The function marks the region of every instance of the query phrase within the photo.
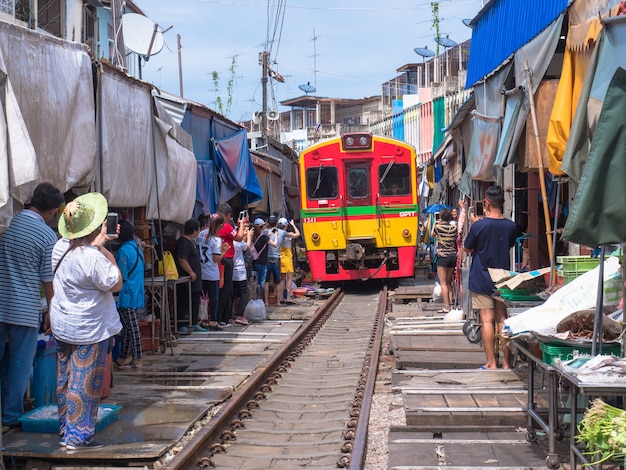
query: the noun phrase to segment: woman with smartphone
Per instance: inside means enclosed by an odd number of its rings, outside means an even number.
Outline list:
[[[66,205],[58,225],[58,229],[63,238],[56,243],[51,256],[54,278],[53,284],[55,293],[50,304],[50,316],[52,331],[57,343],[57,393],[60,445],[71,451],[99,448],[104,445],[94,439],[98,408],[105,376],[106,358],[112,347],[112,337],[120,332],[122,327],[112,294],[122,288],[123,278],[112,253],[105,248],[105,243],[118,236],[105,222],[108,206],[105,197],[99,193],[88,193],[77,198]]]
[[[439,313],[446,313],[450,311],[452,304],[452,285],[457,259],[457,248],[456,241],[458,233],[456,225],[450,223],[452,219],[452,214],[450,209],[444,208],[440,213],[439,221],[434,226],[431,235],[431,237],[436,239],[437,253],[437,275],[441,286],[442,298],[445,306],[437,312]]]

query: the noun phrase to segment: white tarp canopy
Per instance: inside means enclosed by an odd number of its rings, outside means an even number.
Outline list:
[[[99,144],[101,157],[100,165],[97,170],[96,189],[104,194],[111,207],[142,207],[147,206],[154,174],[153,116],[151,86],[134,79],[104,63],[97,63],[97,87]]]
[[[0,21],[0,69],[6,76],[12,88],[5,88],[2,99],[11,141],[11,155],[7,157],[6,146],[1,150],[4,159],[11,158],[16,165],[13,176],[20,174],[19,180],[23,185],[32,179],[27,191],[18,192],[12,187],[7,189],[17,202],[24,203],[22,195],[29,196],[37,181],[49,181],[64,192],[74,187],[84,187],[93,183],[96,154],[95,111],[91,60],[82,44],[68,42]],[[6,180],[3,180],[2,193],[7,194]],[[36,155],[36,164],[33,168],[32,149]],[[14,131],[22,132],[18,141]],[[25,127],[18,130],[22,118]]]
[[[100,134],[101,159],[96,188],[104,194],[112,207],[147,207],[146,217],[153,220],[157,219],[182,223],[191,218],[196,197],[196,178],[197,164],[193,153],[191,136],[172,119],[162,105],[152,95],[152,87],[120,72],[109,65],[100,62],[98,66],[98,127]]]

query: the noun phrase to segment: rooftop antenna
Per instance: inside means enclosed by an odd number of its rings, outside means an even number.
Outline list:
[[[316,63],[316,59],[318,55],[316,51],[316,42],[319,37],[321,37],[315,34],[315,27],[313,31],[313,36],[311,40],[313,41],[313,45],[314,53],[313,51],[314,67],[313,71],[314,73],[314,88],[318,87],[317,86],[316,80],[317,68]]]
[[[142,72],[141,65],[142,61],[147,62],[151,56],[159,53],[162,49],[164,44],[163,37],[163,33],[172,28],[172,26],[164,30],[160,28],[158,24],[146,17],[136,13],[127,13],[122,16],[122,26],[125,47],[138,55],[138,64],[139,79],[142,79]]]
[[[314,93],[316,92],[316,88],[314,86],[310,85],[310,82],[307,82],[307,84],[302,84],[297,87],[307,95],[310,93]]]
[[[428,82],[428,69],[425,65],[425,58],[431,58],[435,56],[435,52],[428,49],[425,45],[424,48],[414,48],[414,52],[422,57],[422,63],[424,70],[424,87]],[[418,86],[422,86],[419,83]]]
[[[446,76],[449,76],[450,70],[449,71],[448,49],[457,45],[457,42],[449,38],[449,34],[444,37],[440,37],[442,36],[435,37],[435,41],[441,46],[444,47],[444,51],[446,62]]]

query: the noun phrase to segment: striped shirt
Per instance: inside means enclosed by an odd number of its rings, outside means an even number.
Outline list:
[[[29,327],[39,328],[40,324],[41,297],[40,292],[42,282],[52,282],[53,276],[51,269],[51,255],[52,249],[57,240],[55,232],[49,227],[38,213],[25,209],[13,219],[8,229],[0,238],[0,293],[0,322]]]
[[[433,228],[433,233],[437,241],[437,253],[439,257],[444,257],[456,255],[457,251],[456,239],[458,235],[456,226],[449,223],[444,223],[440,222]]]

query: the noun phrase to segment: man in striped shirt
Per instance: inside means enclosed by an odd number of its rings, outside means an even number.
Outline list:
[[[40,291],[42,283],[48,305],[53,295],[51,261],[52,249],[57,240],[56,233],[46,223],[54,216],[58,209],[64,202],[64,198],[60,191],[50,183],[41,183],[35,188],[30,204],[12,220],[10,226],[0,238],[0,320],[0,360],[3,356],[7,345],[9,357],[4,400],[2,411],[2,424],[11,427],[19,427],[18,418],[24,413],[23,400],[33,372],[33,362],[37,348],[37,338],[41,322],[41,310]],[[45,329],[49,327],[48,318],[44,322]]]

